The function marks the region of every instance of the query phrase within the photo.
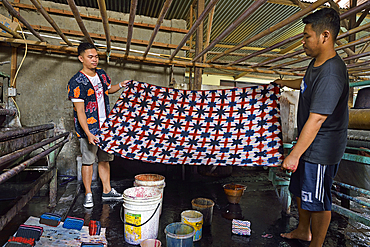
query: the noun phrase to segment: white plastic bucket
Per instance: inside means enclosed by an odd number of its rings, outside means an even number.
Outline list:
[[[195,230],[195,235],[194,233],[193,241],[197,241],[201,239],[202,237],[203,216],[204,215],[200,212],[195,210],[186,210],[181,213],[181,222],[192,226]]]
[[[139,186],[154,187],[158,188],[161,191],[162,195],[162,199],[163,201],[163,196],[165,184],[165,177],[161,175],[155,174],[139,174],[135,176],[134,186],[137,187]],[[161,205],[159,210],[161,216],[162,210],[162,202],[161,200]]]
[[[123,220],[121,214],[121,218],[124,223],[124,237],[126,242],[130,244],[137,245],[141,242],[146,239],[156,239],[158,234],[159,222],[159,209],[161,205],[162,195],[160,190],[154,187],[139,187],[134,187],[126,189],[123,193],[123,201],[124,215]]]

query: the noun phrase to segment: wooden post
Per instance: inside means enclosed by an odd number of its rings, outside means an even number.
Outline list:
[[[213,18],[215,10],[215,6],[214,6],[211,12],[208,17],[208,20],[207,33],[205,48],[206,46],[207,48],[210,43],[210,39],[212,27]],[[206,61],[207,55],[208,54],[204,54],[203,62],[204,61]]]
[[[16,87],[15,75],[17,70],[17,47],[13,46],[12,45],[11,62],[11,70],[10,81],[11,87]]]
[[[196,33],[196,39],[195,56],[197,56],[203,49],[203,20],[198,27]],[[196,69],[195,67],[194,90],[201,90],[202,78],[203,69],[198,67]],[[205,0],[198,0],[197,9],[197,14],[199,20],[200,13],[204,12]],[[202,57],[200,57],[198,62],[202,62]]]
[[[89,43],[94,44],[94,42],[87,31],[85,25],[84,27],[83,21],[78,10],[76,5],[74,1],[75,0],[67,0],[68,3],[77,22],[80,28],[80,29]]]
[[[107,51],[106,49],[107,54],[109,54],[111,50],[111,42],[109,25],[108,21],[108,17],[107,13],[105,0],[98,0],[98,6],[101,14],[103,26],[106,38]]]

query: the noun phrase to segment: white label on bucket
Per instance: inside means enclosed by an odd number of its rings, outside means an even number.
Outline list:
[[[133,241],[137,241],[141,239],[141,227],[136,227],[126,224],[125,225],[125,230],[126,238],[131,240]],[[127,223],[135,224],[136,225],[140,225],[141,223],[141,214],[132,214],[127,212],[125,216],[125,219]]]

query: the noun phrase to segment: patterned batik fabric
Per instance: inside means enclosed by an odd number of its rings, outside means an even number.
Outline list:
[[[98,136],[100,141],[99,147],[108,152],[126,158],[168,164],[211,165],[266,166],[277,166],[281,164],[283,150],[282,146],[279,103],[280,89],[276,84],[263,85],[251,87],[220,90],[196,91],[180,90],[151,85],[143,82],[131,81],[126,87],[102,127]]]
[[[93,135],[96,135],[100,128],[99,123],[98,104],[97,99],[94,88],[92,84],[86,75],[79,71],[70,80],[67,87],[69,99],[75,98],[84,100],[85,106],[85,112],[87,119],[88,128]],[[98,69],[95,70],[99,77],[103,87],[104,95],[104,100],[105,106],[106,114],[107,116],[110,110],[109,102],[108,91],[111,81],[110,77],[106,73],[103,69]],[[77,111],[73,106],[74,116],[74,120],[77,137],[82,137],[87,138],[87,137],[78,120],[77,115]]]

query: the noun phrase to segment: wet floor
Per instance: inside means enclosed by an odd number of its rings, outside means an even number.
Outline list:
[[[286,240],[280,237],[279,233],[293,230],[298,222],[297,208],[293,203],[291,215],[282,214],[282,208],[271,183],[268,179],[268,171],[263,169],[250,169],[237,167],[233,169],[231,176],[220,178],[199,175],[196,167],[186,167],[185,180],[182,181],[181,166],[144,165],[139,163],[123,165],[112,165],[112,185],[120,192],[127,188],[132,187],[134,180],[134,175],[141,173],[157,173],[166,177],[166,186],[164,190],[163,206],[159,224],[158,239],[162,242],[162,246],[166,246],[166,238],[164,230],[168,224],[181,221],[181,211],[191,209],[191,200],[200,197],[209,198],[215,202],[212,225],[203,229],[203,235],[201,240],[194,243],[193,247],[204,247],[212,246],[216,247],[263,246],[279,247],[284,246],[290,247],[309,246],[308,242],[293,240]],[[87,210],[82,206],[84,197],[82,190],[78,196],[68,215],[84,218],[86,226],[90,220],[100,220],[103,227],[107,228],[106,235],[109,246],[134,246],[125,242],[123,237],[124,229],[120,216],[120,211],[122,207],[122,202],[102,203],[101,198],[102,189],[98,182],[93,185],[94,205],[93,209]],[[333,217],[324,246],[370,246],[370,228],[352,221],[333,213]],[[229,204],[223,190],[222,185],[232,182],[246,185],[247,188],[238,205]],[[233,235],[231,231],[231,221],[234,218],[251,221],[251,237]]]

